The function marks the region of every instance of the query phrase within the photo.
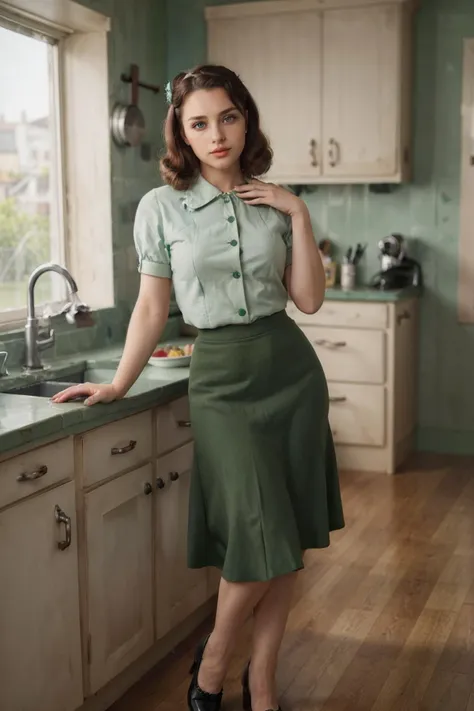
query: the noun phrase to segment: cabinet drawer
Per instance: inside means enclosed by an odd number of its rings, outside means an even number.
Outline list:
[[[386,304],[358,302],[341,302],[328,300],[324,302],[320,310],[315,314],[305,314],[299,311],[293,302],[289,302],[287,308],[288,315],[301,325],[315,325],[339,327],[349,327],[375,329],[385,329],[388,324],[388,312]]]
[[[375,383],[384,383],[386,370],[385,363],[385,340],[386,336],[384,331],[361,329],[330,328],[311,326],[301,326],[303,331],[314,347],[322,364],[327,379],[333,381]]]
[[[192,432],[190,426],[190,420],[189,401],[188,397],[182,397],[164,406],[157,409],[156,422],[156,431],[157,453],[159,455],[167,451],[173,450],[192,439]]]
[[[135,466],[151,458],[152,454],[152,425],[151,410],[109,424],[86,433],[82,437],[83,465],[83,482],[85,486],[89,486],[114,475],[125,469]]]
[[[74,471],[73,438],[67,438],[54,443],[19,455],[0,463],[0,508],[22,499],[32,494],[64,480],[72,479]]]
[[[330,403],[329,417],[335,443],[376,446],[383,446],[385,442],[385,390],[383,386],[371,385],[359,385],[344,383],[329,383]]]

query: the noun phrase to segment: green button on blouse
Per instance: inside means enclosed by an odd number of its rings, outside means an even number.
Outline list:
[[[134,239],[139,261],[138,269],[141,273],[172,279],[177,303],[186,322],[198,328],[213,328],[224,325],[248,323],[285,309],[288,297],[283,281],[285,267],[291,264],[292,235],[290,218],[272,207],[247,205],[234,193],[224,194],[201,176],[188,191],[178,191],[167,185],[151,190],[140,201],[135,218]],[[240,250],[229,249],[229,230],[239,237]],[[239,241],[232,239],[230,245],[236,247]]]

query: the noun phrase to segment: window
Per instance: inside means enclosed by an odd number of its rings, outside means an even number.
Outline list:
[[[65,249],[65,233],[62,216],[63,194],[63,181],[60,168],[60,151],[58,71],[58,40],[33,32],[27,33],[22,27],[0,25],[0,312],[6,321],[25,309],[27,280],[32,270],[41,263],[49,261],[64,263]],[[38,282],[35,301],[41,305],[65,298],[63,281],[53,274],[46,274]]]
[[[111,182],[111,153],[109,123],[109,103],[107,39],[110,26],[110,18],[71,0],[41,3],[36,0],[0,0],[0,331],[22,327],[26,313],[26,285],[31,270],[44,261],[56,261],[68,268],[78,285],[80,297],[94,309],[114,307],[114,297]],[[45,274],[36,282],[35,301],[37,306],[62,301],[66,296],[66,284],[57,274]]]

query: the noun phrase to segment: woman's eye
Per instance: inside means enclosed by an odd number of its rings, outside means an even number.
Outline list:
[[[197,121],[199,122],[195,122],[192,126],[194,129],[201,130],[205,125],[206,124],[202,121]]]
[[[231,123],[237,119],[237,116],[232,114],[224,117],[224,121],[230,123]]]

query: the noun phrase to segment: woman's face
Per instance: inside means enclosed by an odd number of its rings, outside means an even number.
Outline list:
[[[190,146],[197,157],[202,163],[216,169],[226,170],[238,162],[245,144],[246,122],[244,117],[231,101],[226,91],[221,88],[206,90],[196,90],[186,98],[181,111],[182,130],[184,139]]]

